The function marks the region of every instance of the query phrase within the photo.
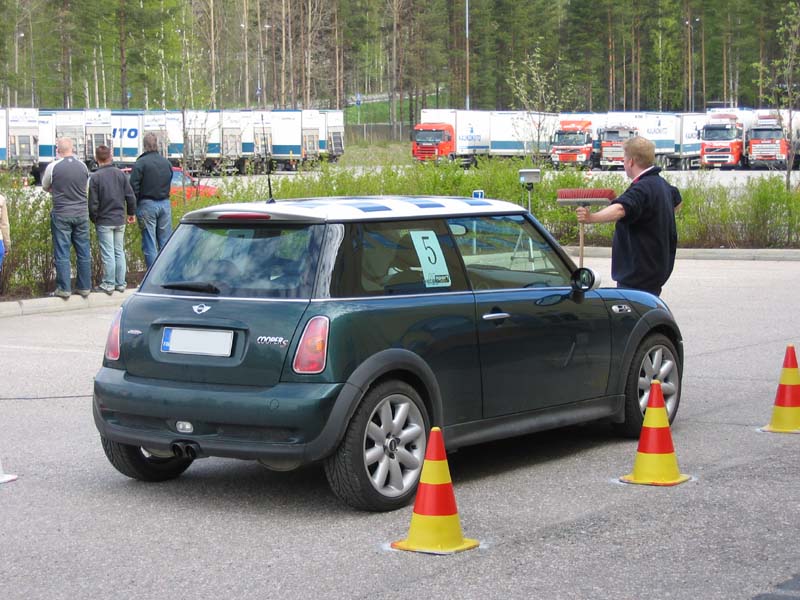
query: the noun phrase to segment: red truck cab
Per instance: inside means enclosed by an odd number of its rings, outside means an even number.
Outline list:
[[[788,140],[777,116],[772,118],[759,118],[756,124],[748,133],[747,146],[748,162],[751,167],[762,167],[770,169],[785,169],[790,151]]]
[[[453,126],[446,123],[421,123],[414,126],[412,145],[412,156],[417,160],[426,160],[455,159],[456,143]]]
[[[592,122],[587,120],[561,120],[559,129],[554,135],[551,148],[551,161],[556,168],[562,164],[592,168],[594,161],[593,151]]]
[[[701,145],[700,164],[702,168],[721,167],[738,167],[743,168],[747,166],[747,158],[745,152],[745,134],[743,124],[737,119],[736,115],[721,114],[713,116],[703,128],[701,134]]]
[[[623,144],[627,139],[638,136],[638,131],[635,127],[623,126],[604,127],[598,131],[598,136],[600,143],[600,166],[604,169],[609,169],[617,167],[624,168],[624,155]]]

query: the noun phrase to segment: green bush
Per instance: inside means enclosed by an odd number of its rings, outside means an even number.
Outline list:
[[[786,191],[781,175],[754,178],[743,185],[728,188],[712,182],[707,172],[697,172],[681,185],[683,205],[677,216],[680,247],[800,248],[797,231],[800,227],[800,190]],[[474,190],[483,190],[486,196],[528,206],[528,192],[519,185],[518,169],[534,166],[530,161],[494,159],[479,161],[475,168],[465,170],[456,164],[435,164],[431,163],[345,168],[325,163],[313,171],[292,176],[283,175],[272,177],[272,195],[279,199],[320,196],[417,195],[470,196]],[[37,188],[21,188],[8,176],[0,177],[0,191],[8,198],[12,245],[0,273],[0,297],[44,296],[55,288],[50,227],[50,195]],[[628,184],[622,173],[590,173],[574,170],[552,170],[545,165],[542,179],[529,194],[532,213],[563,245],[575,245],[578,239],[578,228],[573,207],[559,206],[556,201],[557,189],[591,187],[612,188],[620,194]],[[176,224],[186,212],[208,205],[226,202],[267,201],[270,196],[267,178],[233,178],[223,180],[219,197],[186,201],[178,198],[173,204],[173,220]],[[136,283],[145,271],[138,226],[126,228],[126,255],[128,260],[129,282]],[[587,226],[585,240],[588,245],[609,246],[614,228],[612,224]],[[93,272],[95,282],[99,281],[101,265],[95,236],[92,232]]]

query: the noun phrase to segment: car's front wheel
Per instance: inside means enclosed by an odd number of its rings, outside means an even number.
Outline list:
[[[127,476],[141,481],[156,482],[164,481],[176,478],[182,474],[192,463],[194,459],[183,457],[159,457],[140,447],[120,443],[109,440],[105,437],[101,437],[102,446],[109,461],[118,471]]]
[[[649,399],[652,380],[660,381],[666,409],[670,424],[675,419],[680,399],[682,366],[679,362],[679,355],[670,339],[661,334],[653,334],[646,337],[640,344],[633,358],[627,379],[625,393],[625,421],[616,426],[620,433],[628,437],[639,437]]]
[[[351,419],[343,440],[335,453],[326,460],[324,466],[327,479],[334,494],[348,505],[358,509],[376,511],[394,510],[407,504],[414,497],[424,461],[429,420],[425,407],[419,395],[413,387],[402,381],[389,380],[380,383],[367,394]]]

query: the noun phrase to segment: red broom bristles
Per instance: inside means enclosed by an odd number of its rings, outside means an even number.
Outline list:
[[[607,188],[572,188],[570,189],[561,189],[557,190],[557,203],[561,205],[580,205],[585,206],[591,204],[606,204],[616,198],[616,193],[613,189]]]

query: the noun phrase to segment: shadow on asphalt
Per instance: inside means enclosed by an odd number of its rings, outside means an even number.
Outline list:
[[[322,465],[316,464],[285,472],[270,471],[254,461],[214,458],[199,459],[178,479],[160,483],[147,483],[127,479],[111,469],[102,481],[102,489],[97,490],[98,494],[123,495],[136,502],[195,507],[202,505],[209,510],[230,508],[239,513],[262,515],[279,513],[286,515],[322,510],[327,513],[353,514],[353,510],[341,503],[329,489]],[[474,481],[557,461],[605,446],[636,443],[617,436],[607,424],[590,423],[467,447],[448,455],[448,464],[454,483]]]

